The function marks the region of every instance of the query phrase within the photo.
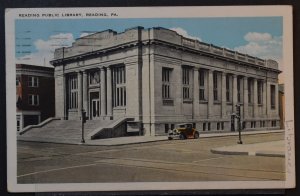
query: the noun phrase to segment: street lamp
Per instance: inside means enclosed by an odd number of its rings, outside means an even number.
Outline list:
[[[81,123],[82,121],[81,125],[82,123],[81,129],[82,127],[81,131],[82,129],[82,138],[81,143],[85,143],[84,134],[84,122],[85,124],[87,119],[86,114],[86,112],[83,108],[81,111]]]

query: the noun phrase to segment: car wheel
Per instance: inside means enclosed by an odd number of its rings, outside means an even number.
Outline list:
[[[185,138],[184,134],[180,134],[179,138],[182,140],[186,139]]]
[[[172,140],[173,138],[172,137],[168,137],[168,140]]]
[[[199,134],[200,133],[196,132],[194,134],[194,139],[198,139],[199,138]]]

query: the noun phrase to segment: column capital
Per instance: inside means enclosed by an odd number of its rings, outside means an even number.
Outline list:
[[[237,75],[236,74],[232,74],[233,79],[234,78],[237,78]]]
[[[229,73],[226,72],[222,72],[222,76],[225,76]]]
[[[104,66],[99,66],[98,69],[99,67],[100,71],[104,71],[105,70]]]

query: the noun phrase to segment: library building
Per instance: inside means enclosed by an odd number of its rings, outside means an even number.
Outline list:
[[[263,129],[279,129],[280,125],[278,93],[278,76],[281,72],[278,68],[278,63],[271,59],[262,59],[184,37],[174,31],[160,27],[146,29],[142,27],[134,27],[119,33],[109,29],[79,38],[69,47],[55,49],[54,59],[50,62],[55,68],[55,116],[64,120],[80,120],[84,110],[89,121],[97,121],[109,127],[122,127],[128,131],[137,131],[144,135],[164,135],[178,123],[191,123],[200,132],[235,130],[231,127],[237,125],[231,121],[232,116],[236,111],[236,105],[240,105],[242,129],[256,130]]]

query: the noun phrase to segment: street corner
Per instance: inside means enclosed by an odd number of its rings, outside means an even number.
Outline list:
[[[278,157],[285,157],[284,143],[283,139],[278,141],[266,142],[262,143],[244,144],[239,144],[230,146],[226,146],[214,148],[213,147],[210,151],[215,154],[232,155],[240,155],[257,156]]]

